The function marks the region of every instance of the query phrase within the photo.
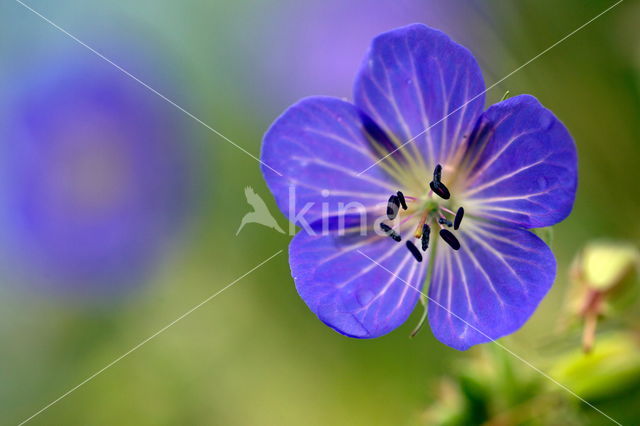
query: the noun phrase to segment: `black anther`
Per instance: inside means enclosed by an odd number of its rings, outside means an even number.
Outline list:
[[[462,220],[464,216],[464,209],[465,208],[461,207],[457,210],[454,221],[454,230],[458,230],[460,226]]]
[[[397,242],[401,242],[401,236],[396,232],[388,225],[384,223],[381,223],[380,226],[383,231],[394,240]]]
[[[389,220],[393,220],[397,216],[400,205],[400,203],[399,199],[397,195],[391,195],[391,196],[388,201],[387,210],[387,216]]]
[[[423,258],[422,259],[422,255],[416,246],[410,241],[406,241],[406,245],[409,250],[418,262],[421,262]]]
[[[443,183],[433,181],[429,184],[432,191],[442,198],[446,200],[450,198],[450,193],[448,189]]]
[[[439,224],[444,224],[449,227],[451,227],[453,225],[451,221],[450,221],[445,218],[439,218],[438,221]]]
[[[439,183],[441,182],[441,179],[442,167],[439,163],[435,168],[433,174],[433,178],[434,182]]]
[[[401,191],[400,191],[397,192],[397,197],[403,209],[406,210],[408,209],[404,195]]]
[[[427,250],[429,243],[431,229],[430,228],[427,224],[424,224],[422,228],[422,236],[421,238],[422,250],[425,251]]]
[[[455,250],[459,250],[460,248],[460,244],[457,238],[449,231],[445,229],[441,229],[440,231],[440,235],[447,244],[451,246],[451,248]]]

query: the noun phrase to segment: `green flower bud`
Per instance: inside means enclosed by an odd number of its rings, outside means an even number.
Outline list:
[[[582,279],[586,285],[592,288],[603,292],[610,289],[621,282],[628,274],[637,269],[640,262],[640,254],[637,248],[633,244],[620,242],[604,241],[599,241],[591,243],[585,247],[580,257],[579,263],[579,267]]]
[[[569,310],[572,316],[580,317],[583,322],[583,351],[588,352],[594,347],[596,336],[596,330],[599,319],[621,313],[631,306],[638,295],[640,287],[632,279],[640,264],[640,252],[635,245],[626,242],[604,241],[595,241],[588,244],[575,259],[571,268],[571,277],[573,284],[568,296]]]

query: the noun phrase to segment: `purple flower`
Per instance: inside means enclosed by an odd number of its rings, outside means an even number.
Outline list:
[[[12,272],[12,281],[78,298],[116,293],[145,279],[183,222],[187,207],[189,183],[188,150],[173,111],[135,82],[101,60],[75,49],[71,52],[59,52],[53,60],[46,60],[11,80],[13,87],[4,93],[0,149],[0,215],[2,227],[1,245],[3,270]]]
[[[525,323],[552,285],[556,271],[555,257],[545,243],[527,229],[554,225],[569,215],[574,201],[577,182],[577,162],[574,142],[562,123],[530,95],[515,96],[483,110],[485,88],[480,69],[470,52],[438,31],[416,24],[388,32],[376,37],[356,79],[353,103],[331,97],[306,98],[288,109],[272,126],[264,138],[262,160],[284,175],[280,176],[265,167],[262,172],[282,211],[302,229],[290,244],[290,265],[297,290],[312,311],[327,325],[350,337],[371,338],[383,335],[403,324],[418,302],[425,277],[429,277],[428,321],[436,338],[459,351],[512,333]]]

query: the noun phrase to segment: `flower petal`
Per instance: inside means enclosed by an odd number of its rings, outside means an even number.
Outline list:
[[[404,240],[408,239],[413,231],[409,230],[399,244],[388,238],[376,235],[347,237],[312,236],[302,231],[295,236],[290,245],[290,266],[298,292],[310,309],[325,323],[344,335],[360,338],[372,338],[386,334],[405,322],[414,308],[419,296],[418,290],[422,287],[427,267],[425,262],[417,262],[404,244]]]
[[[555,258],[547,245],[532,233],[526,230],[467,220],[461,228],[459,236],[462,246],[459,251],[452,251],[445,243],[438,246],[429,293],[428,319],[434,334],[440,341],[458,350],[465,350],[476,344],[488,342],[516,331],[526,322],[550,288],[555,277],[556,265]]]
[[[398,146],[416,138],[400,150],[410,157],[417,157],[425,163],[423,169],[429,175],[437,163],[446,164],[469,133],[484,108],[484,83],[480,69],[471,53],[464,47],[454,42],[445,34],[421,24],[414,24],[382,34],[375,38],[355,82],[354,94],[355,104],[364,111],[394,138]]]
[[[267,166],[262,166],[263,175],[281,210],[292,221],[300,225],[300,220],[294,216],[304,213],[305,220],[309,223],[331,216],[343,205],[351,203],[371,210],[381,203],[385,206],[389,195],[400,189],[397,183],[380,167],[369,168],[365,173],[358,174],[378,159],[371,149],[364,132],[360,111],[351,104],[336,98],[322,97],[311,97],[303,100],[289,108],[271,127],[264,137],[261,159]]]
[[[483,114],[471,139],[467,159],[472,165],[466,182],[466,192],[462,196],[466,208],[474,214],[528,228],[551,226],[567,217],[573,207],[577,183],[577,158],[575,144],[566,128],[553,114],[530,95],[521,95],[504,101],[492,106]]]

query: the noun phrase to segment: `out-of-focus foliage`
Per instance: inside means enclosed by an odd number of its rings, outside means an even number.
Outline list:
[[[480,348],[453,369],[456,373],[453,377],[445,378],[440,381],[437,393],[437,402],[431,405],[422,415],[421,422],[426,425],[458,426],[476,424],[496,425],[533,424],[537,425],[554,424],[579,425],[582,414],[571,409],[575,406],[562,393],[558,388],[548,389],[546,379],[520,361],[504,349],[497,346]]]
[[[630,389],[640,385],[640,358],[634,355],[640,351],[640,336],[636,333],[620,331],[599,337],[593,351],[587,354],[578,349],[555,360],[554,365],[550,372],[551,376],[571,389],[585,399],[596,402],[601,399],[615,398],[617,396],[625,394]],[[549,390],[553,390],[553,385],[548,385]]]

